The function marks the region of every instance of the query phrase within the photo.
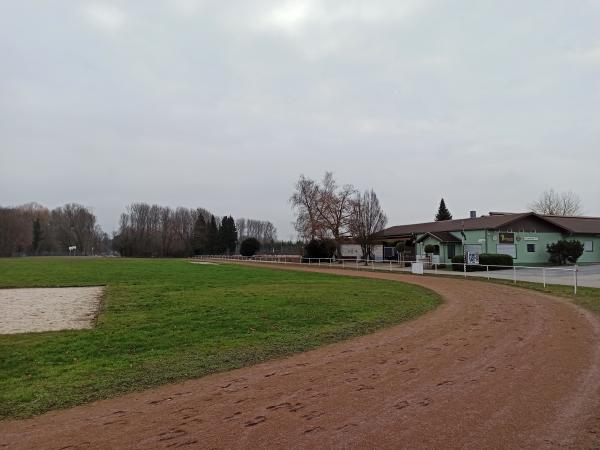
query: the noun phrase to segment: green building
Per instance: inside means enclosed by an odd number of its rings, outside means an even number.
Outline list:
[[[433,257],[441,263],[449,263],[453,256],[468,253],[508,254],[512,256],[515,264],[523,265],[549,263],[547,245],[563,239],[576,239],[584,245],[584,252],[577,263],[600,263],[600,218],[594,217],[554,216],[536,214],[531,212],[523,213],[504,213],[492,212],[488,215],[477,217],[475,212],[471,212],[471,218],[390,227],[377,234],[378,241],[383,245],[383,259],[395,259],[399,257],[395,250],[396,243],[405,242],[405,253],[400,256],[407,260],[414,260],[417,256],[425,256],[425,247],[431,245],[434,249]]]

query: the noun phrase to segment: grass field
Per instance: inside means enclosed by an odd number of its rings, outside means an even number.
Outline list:
[[[435,307],[441,301],[435,293],[419,287],[396,282],[226,265],[196,265],[180,260],[52,258],[0,259],[0,287],[31,287],[108,285],[96,329],[90,330],[37,333],[0,336],[0,419],[23,417],[175,381],[206,375],[305,350],[365,333],[413,318]]]

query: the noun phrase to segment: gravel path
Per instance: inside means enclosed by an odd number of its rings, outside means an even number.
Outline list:
[[[0,289],[0,334],[6,334],[92,328],[94,319],[97,312],[104,287],[77,287],[75,288],[36,288]]]
[[[47,414],[32,419],[0,423],[0,447],[15,448],[312,448],[409,449],[428,448],[585,448],[597,446],[600,431],[600,327],[598,317],[565,301],[530,291],[468,280],[374,273],[324,270],[345,275],[398,280],[422,285],[441,293],[446,300],[439,308],[415,320],[376,333],[271,362]]]

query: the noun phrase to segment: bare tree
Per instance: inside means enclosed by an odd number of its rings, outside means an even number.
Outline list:
[[[349,223],[352,213],[353,196],[356,192],[355,188],[351,185],[338,186],[331,172],[326,172],[320,184],[301,175],[296,185],[296,189],[290,200],[296,212],[296,229],[305,240],[330,238],[336,242],[336,255],[340,256],[341,238],[349,235]]]
[[[529,205],[530,210],[536,213],[541,214],[561,216],[575,216],[582,215],[583,212],[580,199],[578,195],[571,191],[561,192],[556,192],[553,188],[542,193],[538,200],[535,201]]]
[[[387,218],[382,209],[376,194],[372,189],[370,191],[366,191],[362,194],[357,194],[353,202],[352,214],[350,219],[349,228],[355,240],[361,247],[363,259],[373,258],[373,250],[375,234],[384,229],[387,223]]]
[[[318,215],[318,220],[322,228],[326,230],[334,240],[336,244],[336,256],[341,258],[341,238],[349,235],[349,226],[353,208],[353,197],[356,193],[355,188],[351,185],[346,185],[338,187],[331,172],[326,172],[323,178],[318,194],[318,200],[316,204],[316,208]]]
[[[317,204],[319,200],[319,185],[314,181],[301,175],[295,186],[295,190],[290,199],[293,208],[296,212],[296,218],[295,227],[300,236],[306,240],[313,239],[322,235],[323,231],[322,227],[318,219],[318,215]]]

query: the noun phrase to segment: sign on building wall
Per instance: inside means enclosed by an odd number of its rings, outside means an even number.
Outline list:
[[[502,244],[514,244],[515,242],[515,237],[514,233],[503,232],[499,232],[499,243]]]

